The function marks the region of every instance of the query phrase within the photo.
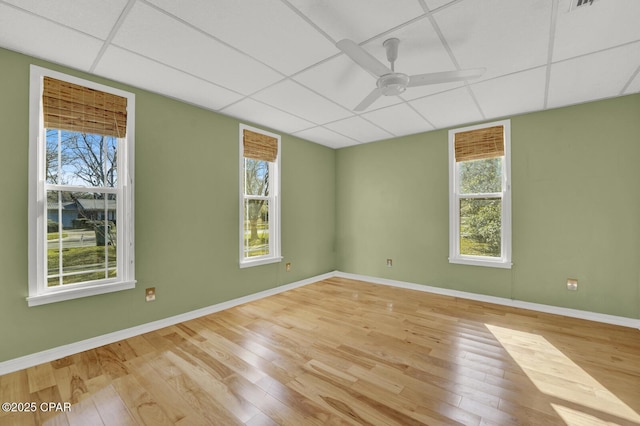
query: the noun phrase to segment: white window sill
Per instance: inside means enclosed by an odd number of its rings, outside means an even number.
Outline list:
[[[476,266],[491,267],[496,268],[511,269],[512,265],[511,262],[501,258],[499,259],[495,259],[487,257],[473,256],[475,257],[453,257],[449,258],[449,263]]]
[[[88,287],[79,287],[49,292],[27,297],[26,299],[29,307],[52,303],[68,300],[113,292],[135,288],[136,281],[125,281],[106,284],[96,285]]]
[[[283,258],[282,256],[276,256],[274,257],[265,257],[249,260],[245,260],[240,262],[239,267],[244,268],[262,265],[281,262]]]

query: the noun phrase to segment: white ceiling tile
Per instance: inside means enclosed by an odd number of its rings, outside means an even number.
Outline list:
[[[357,142],[344,136],[322,127],[313,128],[294,133],[295,136],[333,148],[340,148],[358,144]]]
[[[640,40],[640,1],[636,0],[595,1],[592,5],[577,8],[570,12],[570,0],[560,0],[556,22],[555,39],[553,54],[553,60],[557,61],[609,48],[633,41]]]
[[[285,80],[255,94],[252,97],[277,108],[318,124],[335,121],[353,115],[350,111],[341,107],[304,87],[299,84],[289,80]]]
[[[96,74],[101,75],[119,81],[124,81],[141,88],[175,98],[210,109],[216,110],[242,98],[243,96],[203,80],[176,70],[135,54],[116,47],[109,47],[101,59],[95,70]]]
[[[114,44],[144,55],[171,66],[243,94],[249,94],[282,78],[280,74],[264,65],[198,31],[143,3],[136,3],[113,40]]]
[[[0,3],[0,46],[23,53],[86,71],[90,69],[103,44],[100,40],[30,14]]]
[[[315,126],[313,123],[254,100],[246,98],[222,110],[221,113],[242,119],[248,119],[257,124],[267,126],[280,131],[288,133],[292,133]]]
[[[106,39],[127,4],[127,0],[82,0],[82,3],[75,0],[59,0],[53,1],[31,0],[5,0],[6,3],[13,4],[21,8],[54,21],[102,39]]]
[[[359,43],[397,26],[407,22],[424,13],[418,1],[414,0],[398,0],[394,1],[382,0],[326,0],[322,1],[312,0],[288,0],[294,6],[336,41],[346,38],[351,39]]]
[[[388,131],[396,136],[400,136],[433,130],[433,127],[427,121],[408,105],[403,103],[369,112],[362,114],[361,116]]]
[[[324,127],[363,143],[389,138],[393,136],[392,134],[380,128],[368,121],[360,117],[357,116],[327,124]]]
[[[416,110],[430,121],[437,129],[474,122],[481,121],[483,118],[470,95],[467,88],[462,88],[434,95],[409,102]]]
[[[590,55],[568,60],[552,65],[550,75],[549,94],[547,107],[555,107],[584,102],[620,95],[626,84],[636,71],[640,60],[640,42],[631,44]]]
[[[544,101],[546,78],[546,66],[535,69],[513,74],[477,83],[470,86],[486,118],[493,118],[540,110],[544,108]]]
[[[173,0],[151,0],[151,2],[242,51],[286,74],[291,74],[316,63],[338,52],[337,48],[326,38],[280,0],[264,0],[251,2],[232,0],[193,0],[186,3]]]
[[[433,15],[461,68],[474,68],[483,67],[488,70],[481,79],[486,79],[535,67],[546,64],[549,41],[549,28],[551,20],[552,2],[545,0],[514,1],[494,0],[462,1]]]
[[[376,86],[376,79],[357,65],[345,55],[341,55],[294,76],[295,80],[350,110],[359,104]],[[376,101],[372,107],[388,106],[403,101],[395,96],[390,97],[383,97]]]

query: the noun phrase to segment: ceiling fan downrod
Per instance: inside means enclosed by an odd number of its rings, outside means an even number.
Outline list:
[[[389,38],[383,42],[383,46],[385,47],[386,51],[387,58],[391,65],[392,72],[395,72],[395,62],[398,56],[398,46],[401,41],[397,38]]]
[[[395,62],[398,56],[398,46],[401,41],[397,38],[389,38],[382,43],[386,50],[387,59],[390,63],[391,73],[380,76],[377,82],[377,87],[381,90],[383,95],[388,96],[398,95],[406,91],[407,86],[409,83],[409,77],[405,74],[395,72]]]

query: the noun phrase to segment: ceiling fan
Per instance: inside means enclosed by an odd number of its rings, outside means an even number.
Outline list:
[[[355,42],[349,39],[344,39],[337,42],[336,46],[361,67],[377,78],[377,87],[354,108],[355,111],[362,111],[366,109],[382,95],[389,96],[400,95],[409,87],[460,81],[479,77],[485,72],[484,68],[469,69],[457,71],[438,72],[414,75],[410,76],[404,73],[396,72],[394,64],[398,56],[398,47],[400,40],[396,38],[391,38],[384,41],[382,45],[386,48],[387,59],[390,63],[390,68],[371,55]]]

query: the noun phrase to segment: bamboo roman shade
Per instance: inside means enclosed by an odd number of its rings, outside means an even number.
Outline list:
[[[278,154],[278,142],[277,138],[254,132],[247,129],[243,129],[243,157],[262,161],[275,162]]]
[[[504,156],[504,126],[500,125],[491,127],[456,133],[455,136],[455,158],[456,162],[484,159],[488,159],[497,157]]]
[[[70,131],[111,136],[120,138],[126,136],[127,116],[127,98],[48,77],[44,77],[43,104],[44,126],[48,128],[62,129]]]

